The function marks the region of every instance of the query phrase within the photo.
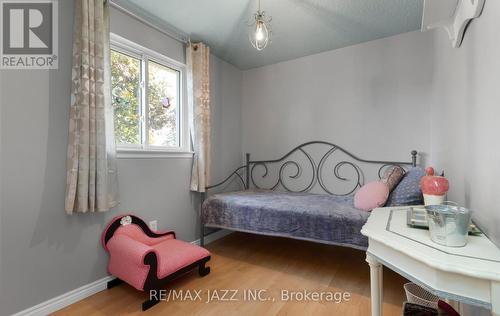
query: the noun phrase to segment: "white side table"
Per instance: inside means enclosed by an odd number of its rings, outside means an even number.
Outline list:
[[[465,247],[457,248],[441,246],[431,241],[427,230],[406,227],[406,216],[407,208],[401,207],[381,208],[375,209],[360,232],[369,238],[369,243],[366,260],[370,266],[372,316],[382,316],[382,299],[382,264],[410,280],[424,287],[438,296],[465,303],[490,309],[493,315],[500,316],[500,251],[486,236],[469,236],[469,242]]]

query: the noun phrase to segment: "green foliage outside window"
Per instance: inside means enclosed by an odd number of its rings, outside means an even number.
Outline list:
[[[133,58],[123,54],[112,51],[111,56],[112,99],[112,103],[114,110],[114,114],[115,136],[117,144],[140,144],[140,127],[139,123],[140,117],[140,109],[139,105],[140,91],[140,83],[141,65],[140,60]]]
[[[141,125],[140,121],[141,113],[140,87],[141,81],[141,60],[112,50],[111,55],[112,101],[114,112],[115,135],[117,144],[141,144]],[[179,76],[178,72],[150,61],[148,69],[149,73],[148,88],[148,111],[147,115],[149,126],[147,130],[150,145],[163,146],[178,146],[177,137],[177,101],[178,89],[177,85]]]

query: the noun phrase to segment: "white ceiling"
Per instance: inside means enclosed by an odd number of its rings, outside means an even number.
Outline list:
[[[372,40],[419,29],[422,17],[423,0],[261,0],[262,9],[273,18],[271,24],[273,33],[272,42],[265,50],[259,52],[252,47],[248,40],[248,22],[257,8],[257,0],[114,0],[114,2],[151,22],[185,36],[189,36],[194,41],[203,41],[209,45],[214,54],[241,69],[248,69],[275,63]]]

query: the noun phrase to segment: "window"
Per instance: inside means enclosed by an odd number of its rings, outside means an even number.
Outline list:
[[[188,152],[188,145],[186,128],[187,124],[184,97],[184,66],[163,56],[117,36],[113,34],[112,39],[111,61],[112,103],[114,111],[115,135],[119,153],[134,153],[139,156],[152,154]]]

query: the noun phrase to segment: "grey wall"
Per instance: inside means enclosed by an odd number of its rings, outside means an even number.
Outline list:
[[[418,31],[293,60],[247,71],[243,73],[242,132],[243,151],[251,152],[255,159],[269,158],[279,155],[303,142],[311,140],[325,140],[333,142],[362,157],[376,159],[410,161],[410,151],[417,148],[424,156],[430,149],[430,106],[427,96],[432,86],[433,61],[429,59],[433,45],[432,36],[422,36]]]
[[[111,31],[138,44],[151,49],[157,52],[160,52],[173,59],[185,63],[185,53],[184,46],[176,40],[171,38],[152,28],[151,28],[137,20],[132,18],[121,11],[112,8],[110,15]]]
[[[500,187],[498,179],[500,175],[500,147],[499,143],[500,127],[500,91],[499,87],[500,65],[500,42],[499,38],[500,20],[500,1],[486,1],[482,16],[468,27],[465,39],[460,49],[452,49],[445,32],[441,30],[434,32],[434,44],[435,48],[432,52],[434,61],[434,84],[431,92],[432,124],[432,160],[435,165],[444,170],[450,181],[450,189],[449,198],[469,206],[474,212],[474,217],[491,238],[500,246],[500,198],[499,191]]]
[[[0,315],[8,315],[67,292],[105,276],[107,258],[99,242],[100,233],[110,218],[124,212],[133,212],[147,220],[158,219],[160,229],[175,229],[179,238],[190,241],[197,239],[197,199],[188,192],[191,159],[182,158],[160,159],[120,159],[118,163],[121,204],[116,210],[102,214],[80,214],[66,216],[64,210],[65,174],[71,71],[73,1],[59,1],[60,66],[58,70],[46,71],[0,71],[1,82],[0,89],[1,182],[0,259]],[[241,71],[212,56],[211,61],[211,72],[214,137],[214,179],[241,163],[240,128]],[[182,45],[118,12],[112,12],[112,31],[183,62],[184,52]]]

